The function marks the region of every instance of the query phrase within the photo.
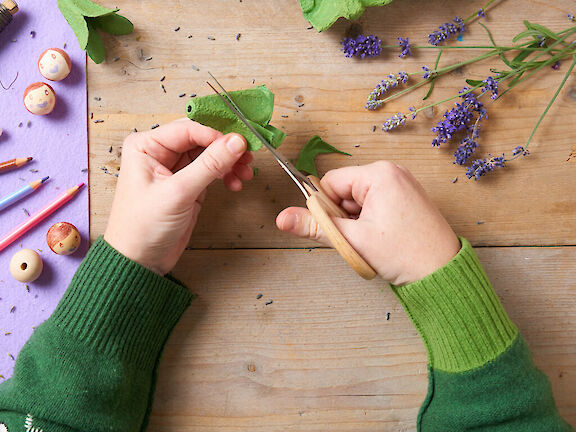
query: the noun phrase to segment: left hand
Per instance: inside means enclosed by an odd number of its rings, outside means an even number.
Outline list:
[[[243,182],[253,178],[253,171],[249,164],[252,160],[252,154],[246,152],[246,140],[238,134],[223,135],[219,132],[185,118],[146,132],[130,134],[124,142],[121,170],[109,220],[104,236],[105,240],[122,254],[161,275],[168,273],[176,264],[188,243],[206,194],[206,187],[216,179],[222,179],[227,188],[233,191],[241,190]]]

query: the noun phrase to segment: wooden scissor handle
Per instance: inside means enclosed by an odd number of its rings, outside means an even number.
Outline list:
[[[316,192],[306,185],[305,186],[310,196],[307,201],[306,204],[312,215],[337,251],[353,270],[362,277],[367,280],[373,279],[377,274],[375,270],[367,263],[349,243],[333,222],[332,217],[346,218],[349,216],[342,208],[335,204],[329,196],[323,190],[317,177],[311,176],[308,177],[317,189]]]

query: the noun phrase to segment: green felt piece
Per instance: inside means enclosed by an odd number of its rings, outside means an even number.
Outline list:
[[[389,3],[393,0],[300,0],[300,4],[306,19],[319,31],[323,31],[329,28],[338,18],[343,17],[352,20],[359,18],[364,11],[366,7],[375,6],[381,6]]]
[[[123,16],[122,16],[115,13],[103,16],[94,18],[91,19],[94,26],[107,33],[114,35],[124,35],[132,33],[134,29],[132,22]]]
[[[434,369],[450,372],[460,372],[480,367],[495,358],[508,348],[519,332],[504,310],[471,245],[466,239],[461,238],[462,247],[458,254],[447,264],[419,281],[403,286],[392,286],[393,290],[400,300],[404,308],[418,330],[427,348],[429,363]]]
[[[302,149],[298,157],[296,164],[296,168],[304,173],[311,174],[318,177],[317,169],[315,163],[315,157],[320,154],[338,153],[344,155],[351,156],[350,154],[339,150],[324,141],[317,135],[310,139],[306,145]]]
[[[133,32],[133,24],[126,18],[116,13],[119,9],[109,9],[101,6],[89,0],[58,0],[57,4],[61,12],[73,30],[78,39],[81,48],[86,50],[91,59],[97,64],[103,62],[106,56],[105,48],[101,38],[96,29],[99,28],[105,32],[116,35],[124,35]]]
[[[78,40],[81,49],[85,50],[88,42],[89,34],[88,26],[84,17],[69,1],[65,0],[58,0],[57,4],[61,12],[74,32]]]
[[[418,418],[418,430],[434,432],[462,431],[521,432],[569,432],[574,430],[560,417],[555,404],[550,383],[544,374],[535,366],[525,341],[519,334],[508,349],[499,356],[482,367],[468,372],[452,373],[429,369],[429,386],[428,395],[420,411]]]
[[[202,124],[213,128],[225,134],[234,132],[243,135],[248,143],[248,150],[253,151],[260,149],[262,145],[260,141],[237,117],[218,96],[217,94],[190,99],[186,107],[186,113],[189,118]],[[229,92],[233,100],[253,126],[266,140],[276,148],[280,146],[286,133],[268,124],[272,115],[274,104],[274,94],[266,86],[262,85],[257,87],[249,89]]]
[[[86,52],[95,63],[98,64],[102,63],[105,60],[106,54],[105,48],[102,39],[96,30],[90,22],[88,22],[89,35],[88,42],[86,48]]]
[[[75,9],[79,13],[87,17],[96,17],[105,15],[110,14],[117,11],[119,9],[109,9],[101,6],[95,3],[90,0],[59,0],[59,3],[67,3],[70,8]]]

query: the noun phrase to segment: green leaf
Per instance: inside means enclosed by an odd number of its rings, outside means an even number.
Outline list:
[[[105,15],[113,13],[119,10],[117,9],[109,9],[101,6],[95,3],[90,0],[59,0],[58,3],[66,3],[68,7],[87,17],[96,17]]]
[[[58,0],[57,4],[62,14],[74,32],[77,38],[80,45],[81,49],[85,50],[87,45],[89,36],[89,32],[87,24],[84,16],[80,13],[71,5],[69,1],[65,0]]]
[[[86,50],[91,59],[97,64],[101,63],[105,60],[106,54],[105,48],[102,40],[95,27],[88,23],[89,33],[88,43],[86,47]]]
[[[126,18],[116,13],[111,14],[95,18],[93,18],[93,25],[103,31],[110,34],[115,35],[124,35],[129,34],[133,32],[134,28],[133,24]]]
[[[556,40],[560,38],[557,34],[546,27],[542,25],[534,23],[531,23],[527,21],[524,21],[526,27],[529,29],[535,30],[547,38],[550,38]]]
[[[472,86],[478,86],[483,84],[483,82],[482,80],[478,80],[466,79],[466,83],[467,83]]]
[[[320,154],[337,153],[343,154],[348,156],[352,156],[350,154],[339,150],[325,142],[317,135],[310,139],[306,145],[302,149],[298,157],[296,164],[296,168],[302,172],[316,176],[319,176],[315,165],[315,157]]]
[[[526,30],[518,34],[511,40],[515,43],[522,39],[529,37],[533,37],[540,36],[540,32],[533,30]]]
[[[522,62],[533,52],[529,50],[523,50],[517,55],[513,58],[512,63],[514,64]],[[538,48],[538,44],[539,43],[535,42],[525,47],[528,48],[532,49],[534,48]]]

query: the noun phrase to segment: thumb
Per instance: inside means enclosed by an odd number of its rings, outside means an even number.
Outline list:
[[[277,227],[282,231],[291,233],[302,238],[314,240],[332,248],[333,246],[325,234],[308,209],[299,207],[291,207],[284,210],[277,216],[276,221]],[[346,239],[354,238],[353,234],[356,230],[357,221],[351,219],[337,218],[331,218]]]
[[[240,158],[246,151],[246,141],[240,134],[228,134],[215,140],[193,161],[188,165],[179,171],[173,176],[176,180],[185,184],[190,193],[198,195],[216,179],[221,179],[227,174],[232,171],[233,167]]]

